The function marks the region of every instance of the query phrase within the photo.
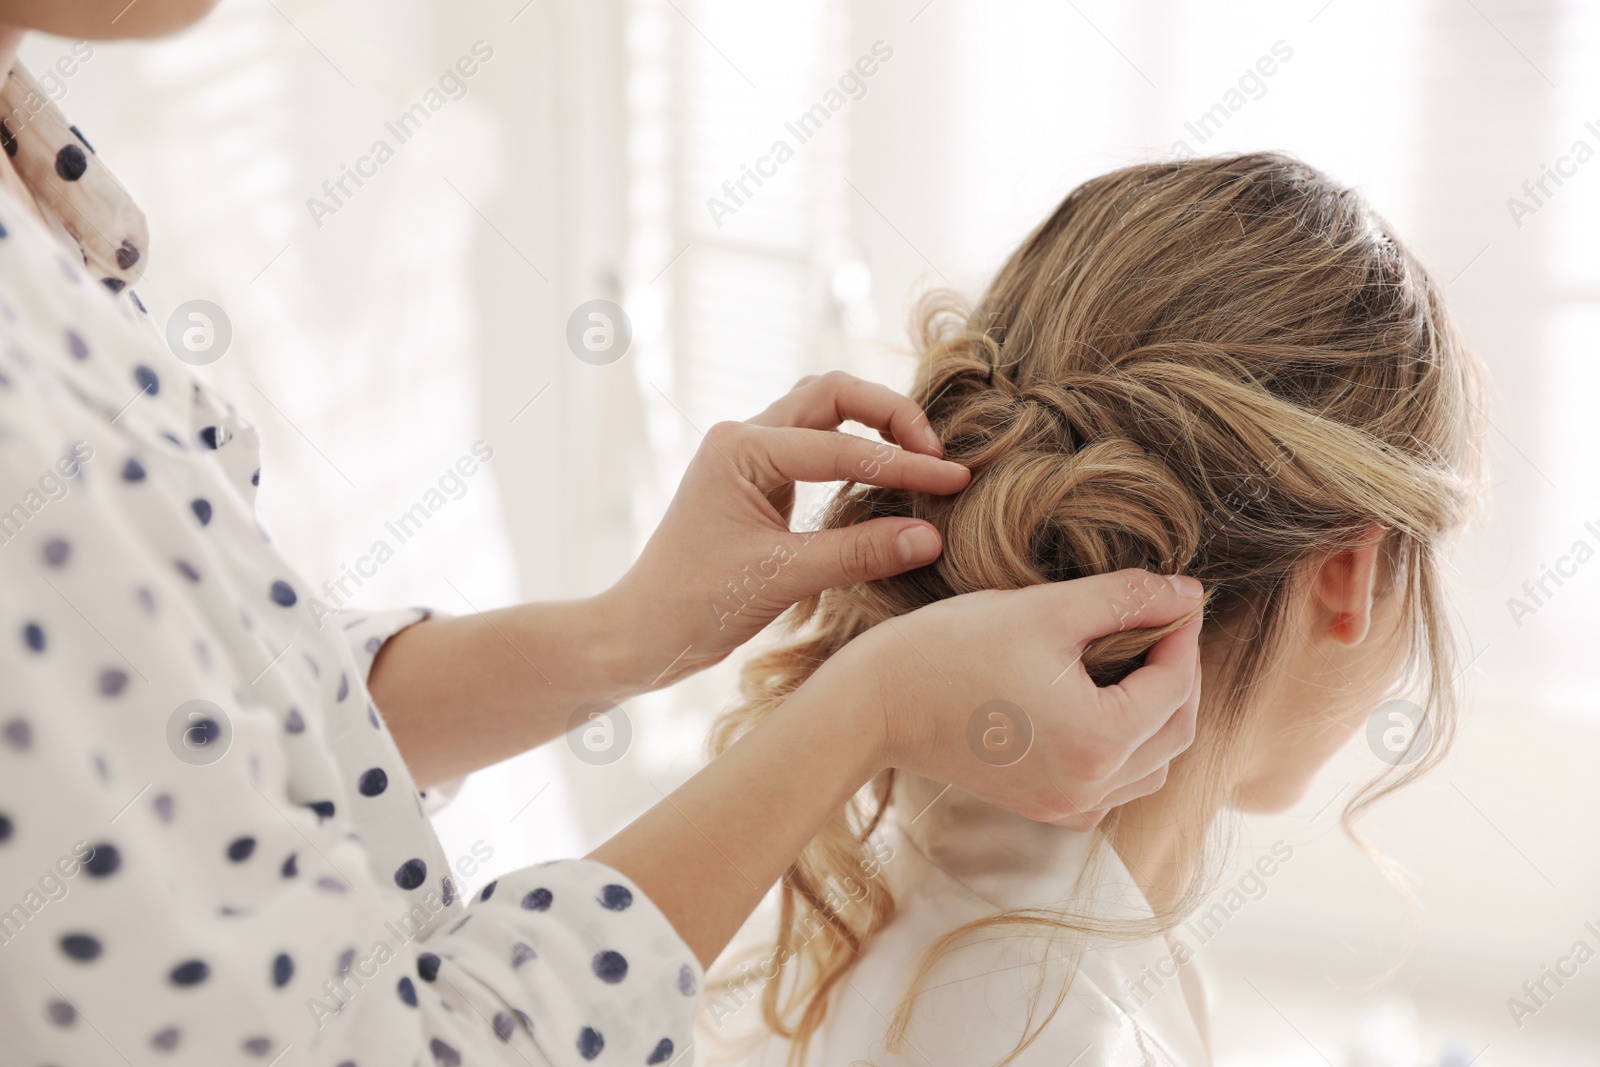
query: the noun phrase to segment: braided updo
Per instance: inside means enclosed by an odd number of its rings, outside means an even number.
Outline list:
[[[827,657],[868,627],[942,598],[980,589],[1015,588],[1132,567],[1196,576],[1208,595],[1206,642],[1224,643],[1221,678],[1207,677],[1196,744],[1183,759],[1208,761],[1206,779],[1221,781],[1252,690],[1282,646],[1288,598],[1308,563],[1358,544],[1374,527],[1383,528],[1383,581],[1402,603],[1407,659],[1425,697],[1436,742],[1428,757],[1362,798],[1348,814],[1436,763],[1449,738],[1453,670],[1436,556],[1440,540],[1469,516],[1479,485],[1480,371],[1446,314],[1440,292],[1422,267],[1356,193],[1283,154],[1254,154],[1129,167],[1091,180],[1074,190],[1011,257],[970,312],[946,293],[926,300],[918,318],[919,374],[914,391],[951,458],[972,468],[971,486],[952,498],[858,485],[839,493],[823,523],[834,528],[883,514],[923,517],[941,530],[946,548],[935,565],[824,595],[796,608],[793,642],[756,658],[745,669],[745,702],[722,718],[712,741],[718,751],[779,703]],[[848,908],[829,908],[825,887],[852,870],[889,794],[881,782],[874,799],[855,805],[819,836],[785,880],[783,929],[801,981],[767,984],[764,1006],[768,1026],[802,1046],[824,1017],[828,992],[894,908],[881,882]],[[1126,673],[1160,634],[1133,631],[1102,639],[1085,653],[1085,665],[1102,684]],[[824,915],[829,935],[796,943],[790,925],[801,908]],[[1212,796],[1193,799],[1198,840],[1219,802]],[[1101,828],[1115,841],[1116,811]]]

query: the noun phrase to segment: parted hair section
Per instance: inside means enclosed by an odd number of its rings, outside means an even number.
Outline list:
[[[1410,679],[1424,700],[1436,741],[1428,757],[1364,791],[1346,817],[1429,768],[1447,747],[1454,703],[1451,641],[1439,573],[1441,543],[1469,518],[1481,489],[1482,371],[1447,315],[1440,291],[1414,256],[1357,193],[1287,155],[1263,153],[1129,166],[1077,186],[1010,257],[974,306],[941,291],[922,301],[913,324],[919,363],[914,393],[951,458],[972,468],[970,487],[950,498],[865,486],[846,487],[823,519],[834,528],[882,515],[918,516],[940,528],[946,548],[938,562],[907,574],[824,593],[793,610],[790,639],[746,665],[742,701],[719,720],[711,744],[718,752],[775,707],[833,653],[870,626],[943,598],[975,590],[1017,588],[1131,567],[1196,576],[1207,591],[1207,642],[1223,644],[1220,677],[1207,676],[1195,745],[1183,758],[1205,768],[1185,805],[1198,843],[1221,807],[1251,692],[1283,646],[1288,606],[1307,565],[1383,529],[1384,588],[1400,598]],[[773,1032],[795,1039],[795,1062],[825,1017],[829,994],[895,909],[881,883],[845,907],[830,907],[827,886],[855,869],[887,806],[891,783],[881,779],[835,818],[784,879],[779,936],[789,980],[766,984],[763,1014]],[[1161,632],[1127,631],[1094,643],[1083,661],[1101,685],[1128,673]],[[1094,917],[1063,910],[1051,915],[999,916],[993,923],[1096,932]],[[1181,903],[1159,921],[1168,927],[1205,894],[1205,863]],[[792,930],[799,915],[821,915],[826,932],[799,940]],[[1114,810],[1097,831],[1114,848],[1119,824]]]

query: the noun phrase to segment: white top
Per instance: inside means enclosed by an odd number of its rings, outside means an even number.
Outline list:
[[[84,139],[20,70],[0,89],[1,138],[51,225],[0,193],[0,1061],[28,1067],[163,1063],[352,1067],[668,1063],[688,1050],[701,973],[691,953],[651,901],[614,870],[581,860],[507,874],[465,905],[409,773],[364,685],[383,641],[426,612],[329,613],[274,547],[253,513],[260,463],[255,431],[169,352],[131,289],[148,259],[142,217]]]
[[[830,1002],[826,1022],[808,1049],[807,1067],[836,1067],[865,1061],[881,1067],[995,1064],[1010,1054],[1023,1034],[1044,1022],[1068,973],[1068,945],[1027,927],[990,928],[942,955],[924,982],[901,1053],[886,1052],[883,1037],[930,946],[941,936],[977,919],[1015,908],[1042,908],[1069,897],[1107,919],[1148,920],[1153,914],[1136,884],[1109,845],[1102,845],[1092,870],[1086,865],[1092,835],[1043,824],[1001,811],[958,789],[902,773],[897,780],[877,877],[885,879],[898,905],[894,920],[868,947]],[[1138,941],[1099,940],[1083,955],[1064,1001],[1036,1039],[1014,1062],[1018,1067],[1199,1067],[1210,1062],[1196,1020],[1200,1004],[1191,1004],[1182,986],[1194,979],[1192,966],[1182,970],[1165,938]],[[757,983],[723,990],[710,983],[701,1049],[719,1048],[718,1058],[760,1067],[784,1067],[789,1043],[769,1036],[744,1044],[761,1011],[752,999]]]

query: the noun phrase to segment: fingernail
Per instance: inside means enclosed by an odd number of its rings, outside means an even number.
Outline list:
[[[907,527],[897,536],[896,545],[901,561],[906,564],[927,563],[938,556],[940,549],[940,540],[931,528],[923,525]]]
[[[924,426],[923,432],[925,439],[932,450],[932,454],[938,456],[943,456],[942,444],[936,432],[929,426]]]
[[[1203,592],[1203,587],[1197,579],[1186,575],[1168,575],[1167,579],[1176,593],[1181,596],[1188,598],[1199,598]]]

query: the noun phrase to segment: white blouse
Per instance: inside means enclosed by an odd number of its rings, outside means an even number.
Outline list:
[[[365,678],[383,641],[428,612],[328,613],[275,548],[253,514],[260,462],[255,430],[171,354],[132,290],[149,256],[142,216],[88,143],[19,67],[0,90],[0,140],[50,225],[0,192],[0,1042],[0,1060],[17,1067],[228,1063],[320,1067],[686,1063],[702,972],[661,911],[620,873],[588,861],[557,862],[508,874],[465,903]]]
[[[1001,1063],[1027,1031],[1043,1030],[1012,1064],[1021,1067],[1201,1067],[1211,1062],[1198,1025],[1204,1002],[1187,951],[1160,937],[1131,941],[1103,938],[1092,941],[1072,971],[1068,944],[1029,927],[988,928],[943,953],[923,982],[901,1052],[886,1051],[885,1035],[928,950],[940,937],[970,922],[1016,908],[1046,908],[1071,896],[1077,906],[1108,920],[1147,922],[1153,913],[1127,869],[1108,846],[1090,863],[1090,834],[1042,824],[997,809],[958,789],[901,773],[875,865],[861,875],[883,879],[896,901],[896,915],[835,989],[822,1030],[812,1039],[804,1063],[809,1067],[870,1063],[878,1067],[978,1066]],[[790,1043],[759,1031],[761,975],[773,970],[759,957],[743,971],[713,972],[701,1021],[703,1062],[785,1067]],[[1049,1013],[1064,982],[1067,993],[1057,1012]]]

